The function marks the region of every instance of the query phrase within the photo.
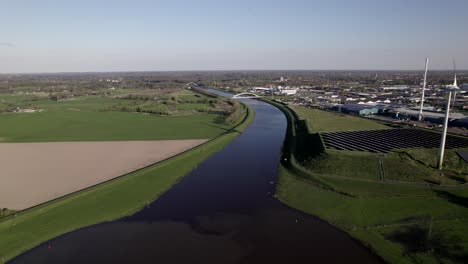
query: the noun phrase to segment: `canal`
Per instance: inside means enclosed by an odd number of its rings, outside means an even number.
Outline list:
[[[286,206],[274,198],[274,194],[281,149],[287,126],[286,119],[282,112],[269,104],[254,99],[242,99],[256,111],[256,117],[252,124],[238,137],[222,150],[209,158],[158,199],[147,207],[133,215],[111,222],[80,229],[53,239],[13,259],[10,263],[186,263],[300,263],[304,262],[325,263],[381,263],[380,259],[371,254],[368,250],[344,233],[317,218],[305,214]],[[230,95],[211,90],[226,97]]]

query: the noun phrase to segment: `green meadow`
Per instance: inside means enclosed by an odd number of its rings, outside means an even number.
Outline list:
[[[317,132],[325,132],[323,131],[332,132],[336,131],[357,130],[385,129],[389,127],[368,119],[358,117],[345,114],[330,112],[314,109],[307,108],[302,106],[290,106],[299,116],[302,119],[308,121],[310,131]]]
[[[337,188],[342,192],[352,193],[352,196],[329,190],[310,182],[306,179],[297,176],[282,166],[276,194],[280,200],[292,207],[316,216],[336,226],[350,234],[390,263],[465,263],[468,258],[468,190],[443,190],[375,182],[354,181],[350,179],[333,179],[324,177],[321,179]]]
[[[111,108],[122,103],[145,104],[149,103],[136,100],[129,100],[107,97],[89,96],[77,97],[70,100],[56,101],[43,97],[23,95],[2,95],[0,101],[4,105],[9,103],[22,108],[33,108],[38,112],[28,113],[0,113],[0,142],[34,142],[57,141],[85,141],[142,140],[198,139],[208,139],[220,135],[231,127],[223,123],[221,114],[214,112],[201,112],[195,110],[199,108],[215,108],[207,103],[177,103],[177,107],[192,110],[190,114],[178,115],[157,115],[139,112],[108,111]],[[186,93],[185,97],[195,95]]]

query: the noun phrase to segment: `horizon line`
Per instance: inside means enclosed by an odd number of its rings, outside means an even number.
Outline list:
[[[424,71],[424,69],[232,69],[220,70],[200,69],[198,70],[142,70],[108,71],[56,71],[34,72],[0,72],[0,75],[13,75],[32,74],[36,75],[43,74],[82,74],[105,73],[148,73],[157,72],[161,73],[168,72],[166,73],[175,72],[298,72],[302,71],[317,72],[415,72]],[[428,70],[428,72],[453,72],[453,69],[431,69],[433,70]],[[466,69],[457,69],[457,72],[467,72],[468,68]]]

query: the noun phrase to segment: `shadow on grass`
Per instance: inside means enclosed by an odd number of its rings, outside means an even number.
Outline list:
[[[468,208],[468,198],[466,197],[459,196],[446,191],[436,190],[433,191],[440,197],[446,199],[450,202],[466,208]]]
[[[457,236],[450,235],[440,232],[430,232],[429,228],[418,226],[412,226],[399,229],[384,236],[388,240],[401,244],[405,249],[404,253],[411,257],[418,258],[418,255],[425,254],[429,257],[436,258],[438,261],[447,260],[453,261],[459,263],[466,263],[468,260],[468,254],[462,244],[462,240]],[[414,262],[420,262],[416,258]]]
[[[466,181],[464,177],[458,175],[458,174],[453,173],[450,175],[445,175],[446,177],[455,181],[459,183],[457,184],[462,184],[466,183]]]
[[[224,115],[219,115],[215,118],[214,123],[219,124],[225,124],[226,116]]]
[[[240,134],[244,133],[243,132],[238,130],[235,128],[228,128],[220,126],[215,125],[210,123],[205,123],[206,125],[217,128],[221,130],[224,130],[226,132],[236,132]]]

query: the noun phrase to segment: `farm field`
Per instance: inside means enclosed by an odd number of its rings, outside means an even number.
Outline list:
[[[103,182],[136,170],[136,169],[150,165],[206,142],[206,140],[168,140],[164,141],[128,141],[106,142],[63,142],[41,143],[0,143],[0,158],[2,166],[2,176],[0,176],[0,199],[2,207],[17,210],[22,210]]]
[[[468,176],[467,165],[456,153],[459,149],[447,150],[444,171],[436,169],[436,149],[418,148],[392,150],[390,153],[374,153],[359,151],[347,151],[331,149],[324,149],[320,154],[312,153],[308,159],[295,161],[297,140],[304,131],[297,131],[301,127],[289,124],[288,129],[287,149],[291,155],[280,167],[280,173],[275,196],[287,205],[318,217],[343,230],[361,242],[389,263],[464,263],[468,258],[468,226],[465,222],[468,218],[468,189],[465,184]],[[279,106],[290,117],[289,122],[296,122],[294,116],[287,107]],[[308,147],[321,149],[319,141]],[[300,118],[306,114],[304,110],[297,113]],[[324,112],[324,117],[332,114]],[[345,126],[339,129],[347,130]],[[308,119],[313,123],[315,119]]]
[[[147,140],[196,139],[212,138],[221,134],[231,127],[223,121],[224,114],[208,103],[188,104],[178,102],[177,107],[189,109],[182,115],[173,114],[169,115],[159,115],[139,112],[135,109],[129,109],[124,112],[119,109],[111,109],[122,104],[141,105],[151,103],[147,101],[122,99],[109,97],[87,96],[77,97],[72,100],[56,101],[51,100],[46,97],[42,97],[27,95],[1,95],[0,102],[6,103],[28,109],[32,108],[38,112],[28,113],[0,113],[0,142],[29,142],[94,141]],[[202,112],[195,110],[199,108],[206,108],[214,110],[210,112]],[[153,102],[153,104],[164,104]]]

